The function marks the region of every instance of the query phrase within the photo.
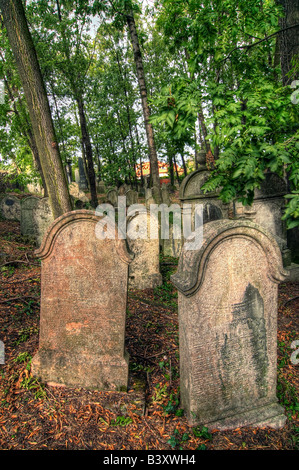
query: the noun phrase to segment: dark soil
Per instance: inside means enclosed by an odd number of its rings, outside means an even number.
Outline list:
[[[161,268],[164,279],[163,287],[154,290],[129,292],[126,334],[126,346],[130,356],[130,381],[128,394],[53,387],[40,383],[31,375],[30,361],[38,349],[40,282],[40,264],[33,254],[34,246],[20,236],[20,228],[18,222],[0,221],[0,340],[5,344],[5,364],[0,366],[0,450],[163,450],[294,450],[299,448],[298,396],[299,386],[299,366],[291,362],[292,342],[299,339],[299,283],[282,284],[279,288],[278,342],[278,400],[285,408],[288,419],[284,428],[277,430],[262,428],[251,429],[243,428],[225,432],[215,431],[210,433],[206,428],[190,428],[179,404],[179,376],[177,295],[169,281],[169,275],[176,270],[176,259],[161,259]]]

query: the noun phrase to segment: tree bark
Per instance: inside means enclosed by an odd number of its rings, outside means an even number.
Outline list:
[[[21,0],[0,0],[0,6],[4,22],[23,88],[25,97],[27,104],[33,132],[48,193],[50,203],[54,218],[58,217],[64,213],[72,210],[72,206],[65,175],[58,146],[48,100],[34,45],[32,39],[28,26],[23,6]]]
[[[148,146],[153,189],[153,195],[157,203],[161,203],[162,199],[159,174],[158,160],[156,150],[153,128],[150,122],[150,110],[148,105],[146,84],[141,51],[134,17],[132,10],[126,16],[127,23],[134,55],[134,59],[137,71],[137,75],[141,98],[144,120]]]
[[[284,16],[280,19],[279,24],[281,31],[279,35],[279,42],[280,58],[282,74],[282,80],[284,86],[290,85],[293,81],[299,78],[299,4],[298,0],[277,0],[277,3],[283,6]],[[297,27],[291,27],[297,25]]]
[[[82,136],[82,141],[84,148],[85,153],[87,170],[87,174],[91,195],[91,203],[92,207],[96,208],[98,204],[97,192],[96,185],[96,177],[94,168],[92,147],[88,130],[87,125],[84,107],[83,100],[81,97],[77,97],[76,99],[78,106],[80,125]]]

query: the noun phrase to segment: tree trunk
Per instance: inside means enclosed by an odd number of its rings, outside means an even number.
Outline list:
[[[153,129],[149,119],[150,119],[150,111],[147,99],[147,92],[142,57],[135,21],[132,10],[126,16],[127,23],[134,54],[134,59],[137,71],[137,75],[141,98],[147,140],[149,151],[149,155],[153,188],[153,194],[157,203],[161,203],[162,199],[160,184],[158,161],[155,144]]]
[[[29,112],[33,133],[35,140],[45,181],[54,218],[58,217],[64,213],[72,210],[72,206],[65,175],[57,142],[50,109],[44,84],[32,38],[28,27],[23,6],[21,0],[0,0],[0,6],[4,22],[23,88]]]
[[[92,148],[89,133],[87,127],[86,118],[85,114],[83,101],[81,97],[77,97],[76,99],[78,106],[80,125],[82,136],[82,141],[84,148],[85,153],[87,170],[87,174],[91,195],[91,203],[92,207],[96,208],[98,206],[98,202],[96,186],[96,180],[94,167],[93,160]]]
[[[284,17],[280,19],[279,23],[280,29],[282,29],[281,33],[279,34],[280,42],[279,46],[283,85],[286,86],[291,84],[295,80],[299,78],[299,4],[298,0],[277,0],[277,3],[283,6],[284,12]]]

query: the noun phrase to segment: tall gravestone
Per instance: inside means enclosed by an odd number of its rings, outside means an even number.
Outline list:
[[[38,247],[40,245],[44,235],[46,231],[54,219],[51,208],[48,198],[41,198],[30,196],[21,200],[21,216],[20,227],[22,235],[33,239]]]
[[[125,326],[127,294],[128,266],[132,258],[128,253],[125,240],[118,240],[113,232],[114,228],[106,227],[106,233],[112,235],[106,238],[100,235],[105,233],[100,224],[102,219],[90,211],[80,210],[67,213],[55,220],[46,233],[41,246],[35,255],[41,259],[41,301],[39,349],[32,361],[32,373],[46,383],[103,390],[126,390],[128,378],[128,356],[125,350]]]
[[[79,156],[78,161],[79,176],[79,180],[78,182],[80,190],[85,191],[89,190],[88,189],[88,183],[85,172],[83,158]]]
[[[223,430],[246,426],[267,426],[278,428],[285,424],[284,409],[278,405],[276,396],[277,374],[277,312],[278,284],[285,279],[286,273],[283,268],[280,250],[273,236],[260,226],[250,221],[244,220],[224,220],[207,223],[204,227],[202,244],[198,249],[188,250],[188,239],[185,243],[181,252],[177,273],[170,278],[179,291],[180,375],[181,402],[191,424],[203,424],[210,428]]]
[[[159,255],[160,246],[159,239],[159,225],[158,220],[155,216],[151,215],[149,211],[145,209],[127,218],[127,240],[130,251],[134,254],[134,258],[131,263],[129,269],[129,287],[142,290],[159,286],[162,282],[162,277],[160,272]]]

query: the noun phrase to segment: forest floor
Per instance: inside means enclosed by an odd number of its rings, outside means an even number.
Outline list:
[[[0,366],[0,450],[164,450],[299,450],[299,365],[294,365],[290,358],[293,351],[290,346],[293,341],[299,339],[299,283],[288,283],[279,285],[278,340],[278,400],[285,408],[287,419],[285,426],[279,430],[264,428],[243,428],[230,431],[209,431],[204,427],[190,427],[180,407],[179,398],[179,358],[177,300],[177,293],[169,281],[170,274],[176,270],[177,259],[161,259],[161,269],[163,276],[163,285],[156,289],[139,292],[129,290],[126,332],[126,347],[130,356],[130,380],[128,393],[105,392],[49,386],[38,381],[31,374],[30,363],[38,348],[40,296],[40,263],[34,256],[34,246],[21,236],[19,223],[0,220],[0,339],[5,345],[5,364]]]

